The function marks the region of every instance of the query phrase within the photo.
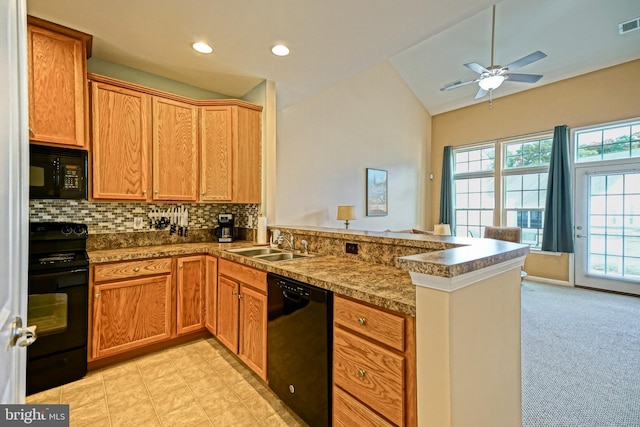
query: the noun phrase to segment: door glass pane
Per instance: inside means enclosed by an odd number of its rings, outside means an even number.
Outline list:
[[[606,175],[595,175],[589,177],[589,211],[588,215],[589,233],[588,248],[589,254],[588,274],[599,275],[637,280],[640,274],[640,173],[636,172],[628,173],[614,173]]]

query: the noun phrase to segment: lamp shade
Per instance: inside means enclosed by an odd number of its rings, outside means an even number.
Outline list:
[[[436,224],[434,227],[434,233],[435,235],[446,236],[450,236],[451,234],[451,229],[449,224]]]
[[[340,220],[351,220],[356,218],[355,210],[355,206],[338,206],[337,215],[337,219]]]
[[[479,86],[483,89],[487,91],[496,89],[502,84],[505,79],[505,77],[501,75],[494,75],[482,79],[478,82]]]
[[[349,227],[349,220],[351,220],[356,219],[355,206],[338,206],[337,215],[337,220],[341,220],[345,221],[345,228],[348,229]]]

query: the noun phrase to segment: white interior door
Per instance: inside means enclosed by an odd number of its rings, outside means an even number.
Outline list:
[[[23,403],[25,394],[26,348],[18,346],[10,346],[11,325],[18,315],[26,323],[28,236],[28,113],[27,104],[26,9],[25,0],[0,0],[0,270],[0,395],[1,403]]]
[[[575,240],[575,285],[635,294],[640,294],[640,171],[637,161],[598,166],[576,167]]]

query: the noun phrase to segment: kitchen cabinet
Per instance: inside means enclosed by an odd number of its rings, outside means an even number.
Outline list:
[[[152,158],[153,182],[153,192],[152,199],[162,201],[196,201],[197,195],[198,142],[197,137],[197,108],[185,103],[153,96],[153,132],[152,140],[153,154]]]
[[[201,144],[200,199],[204,201],[225,201],[239,203],[261,203],[261,114],[259,110],[242,105],[232,106],[217,105],[200,107],[200,138]]]
[[[266,367],[267,355],[267,291],[266,272],[226,260],[220,258],[218,266],[217,338],[265,381],[267,377]]]
[[[172,334],[172,279],[170,258],[153,259],[93,265],[93,303],[91,355],[94,359],[114,355],[157,342],[169,339]]]
[[[217,258],[212,256],[206,256],[205,259],[205,326],[208,331],[214,335],[217,335],[217,324],[216,320],[217,306],[217,289],[218,277]]]
[[[334,401],[333,420],[335,425],[353,425],[356,419],[362,421],[366,424],[404,426],[416,426],[415,345],[415,318],[387,310],[340,296],[334,295],[334,326],[333,389]]]
[[[148,187],[151,128],[151,97],[147,94],[100,82],[91,82],[92,130],[92,176],[93,180],[92,194],[94,199],[131,200],[144,201],[148,199]]]
[[[205,328],[204,305],[205,284],[204,279],[204,273],[205,265],[203,256],[177,257],[177,269],[176,273],[177,293],[177,319],[176,331],[178,335],[201,330]]]
[[[28,15],[27,24],[29,108],[30,141],[40,143],[49,143],[74,148],[84,148],[87,144],[87,111],[88,99],[86,81],[86,58],[90,55],[92,36],[87,34],[54,24]]]

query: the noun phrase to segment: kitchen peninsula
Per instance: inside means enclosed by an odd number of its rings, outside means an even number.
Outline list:
[[[252,246],[252,242],[242,241],[226,244],[208,242],[112,249],[107,248],[88,250],[92,265],[133,260],[176,257],[198,254],[233,262],[259,271],[275,273],[330,290],[351,300],[394,312],[415,320],[415,330],[409,325],[406,336],[413,335],[414,356],[406,361],[415,360],[415,368],[408,367],[414,378],[407,383],[409,391],[418,389],[408,399],[406,424],[415,424],[415,412],[420,425],[455,426],[480,425],[509,426],[519,424],[521,415],[520,383],[520,269],[529,250],[525,245],[491,240],[307,227],[271,226],[272,230],[290,231],[295,237],[295,243],[306,240],[310,251],[321,256],[272,263],[228,252],[227,249]],[[355,245],[357,254],[345,252],[346,242]]]

